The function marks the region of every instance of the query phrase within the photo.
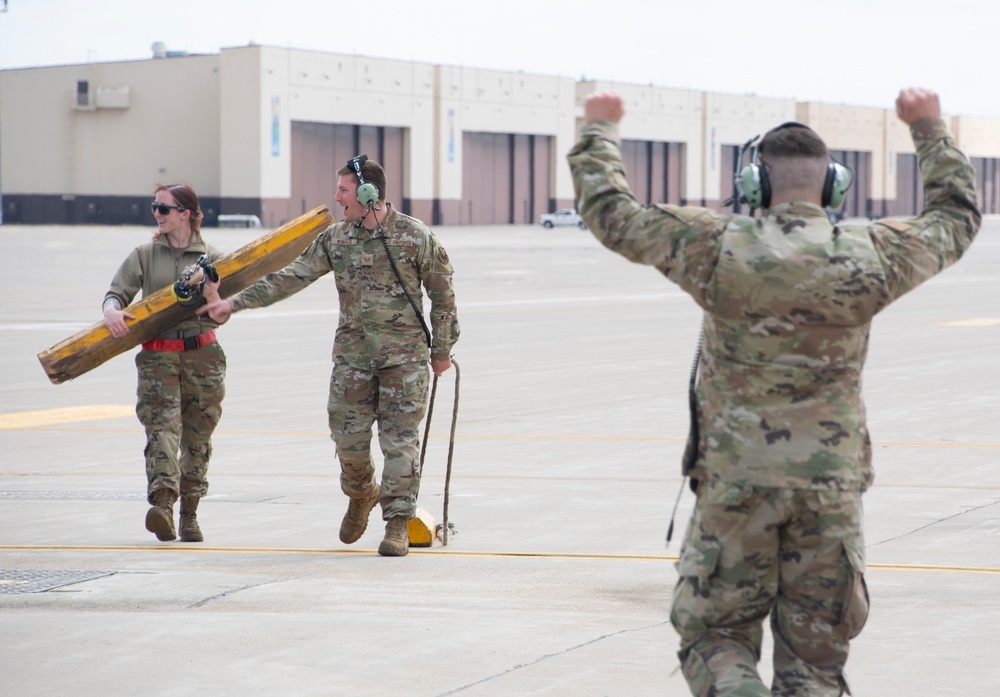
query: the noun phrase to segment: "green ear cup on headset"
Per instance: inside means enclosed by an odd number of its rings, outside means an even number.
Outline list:
[[[750,208],[769,208],[771,196],[770,185],[762,165],[755,163],[743,168],[740,174],[740,190],[743,196],[743,200]],[[836,161],[831,161],[828,166],[827,173],[823,188],[821,202],[823,207],[835,209],[840,208],[846,199],[846,195],[853,181],[853,175],[850,169]]]
[[[737,182],[742,201],[752,208],[766,208],[770,207],[771,190],[766,171],[758,159],[761,149],[759,145],[751,153],[751,164],[742,169]],[[828,167],[821,194],[821,203],[823,207],[836,209],[843,205],[848,191],[853,181],[853,173],[849,168],[831,158]],[[787,128],[800,128],[811,130],[808,126],[797,122],[786,122],[770,130],[768,134]],[[744,145],[745,150],[756,138]]]
[[[367,155],[362,154],[350,159],[347,166],[354,170],[359,182],[359,185],[356,190],[356,197],[359,202],[369,208],[373,208],[379,199],[379,192],[377,187],[373,184],[365,181],[361,169],[368,159]]]
[[[356,191],[357,200],[367,207],[374,207],[378,200],[378,189],[374,184],[362,181]]]
[[[768,183],[760,165],[752,164],[743,168],[740,174],[740,189],[745,203],[751,208],[763,208],[769,204],[770,194]]]
[[[824,188],[823,195],[823,205],[832,209],[840,208],[843,204],[848,190],[852,184],[853,176],[851,170],[845,166],[835,161],[830,163]]]

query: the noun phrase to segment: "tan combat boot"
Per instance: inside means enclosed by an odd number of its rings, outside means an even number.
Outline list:
[[[173,516],[173,505],[177,498],[177,493],[169,489],[158,489],[153,494],[152,506],[147,512],[145,520],[145,526],[147,530],[155,534],[160,541],[170,541],[176,539],[176,534]]]
[[[202,542],[204,538],[199,526],[196,514],[200,498],[192,496],[182,496],[181,501],[179,517],[179,526],[180,540],[188,542]]]
[[[340,540],[348,545],[357,541],[366,530],[371,511],[379,501],[380,489],[377,485],[367,495],[360,498],[351,498],[347,511],[343,519],[340,531]]]
[[[409,542],[408,538],[407,519],[402,517],[391,517],[386,523],[386,527],[385,536],[378,549],[378,553],[383,556],[406,556],[408,553]]]

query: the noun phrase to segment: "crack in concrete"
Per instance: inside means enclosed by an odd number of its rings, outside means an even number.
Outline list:
[[[915,533],[938,524],[947,520],[961,516],[971,512],[997,505],[1000,501],[993,501],[993,502],[970,508],[936,520],[897,536],[880,541],[867,546],[869,548],[904,538]]]
[[[437,697],[448,697],[459,693],[476,686],[481,685],[517,671],[539,664],[550,659],[565,655],[574,651],[617,636],[653,629],[667,625],[670,621],[665,621],[646,626],[612,632],[554,653],[544,655],[532,661],[516,665],[508,669],[454,689],[437,695]]]
[[[250,589],[262,587],[275,582],[273,580],[261,583],[247,585],[237,588],[230,589],[218,594],[205,598],[198,602],[188,606],[187,609],[201,608],[213,601]]]

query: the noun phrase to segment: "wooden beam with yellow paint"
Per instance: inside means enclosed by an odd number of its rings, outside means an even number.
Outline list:
[[[131,329],[126,336],[119,338],[112,336],[103,320],[38,354],[38,358],[51,382],[57,384],[76,378],[112,358],[163,332],[195,314],[196,305],[185,306],[178,304],[172,292],[172,286],[168,286],[125,308],[136,318],[126,321]],[[224,298],[239,292],[269,273],[280,270],[297,257],[321,232],[333,223],[332,215],[326,206],[321,206],[295,219],[224,257],[214,264],[221,278],[220,296]]]
[[[407,521],[407,526],[409,543],[411,547],[431,547],[437,535],[436,530],[437,525],[435,520],[427,511],[422,508],[418,507],[415,512],[414,516]]]

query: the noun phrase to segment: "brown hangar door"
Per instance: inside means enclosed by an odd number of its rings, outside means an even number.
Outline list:
[[[621,146],[621,154],[626,173],[637,201],[644,205],[653,205],[659,203],[682,203],[683,145],[679,143],[652,141],[623,140]]]
[[[338,177],[336,172],[357,154],[364,154],[384,167],[387,179],[387,198],[402,212],[409,213],[409,201],[404,198],[404,128],[306,122],[291,122],[291,193],[289,203],[288,220],[322,205],[329,206],[336,219],[342,217],[334,201]]]
[[[871,187],[871,153],[866,151],[831,150],[830,155],[832,159],[848,167],[853,172],[853,181],[847,192],[842,209],[844,218],[861,217],[868,217],[877,211],[872,210],[872,201],[870,197]]]
[[[977,190],[979,197],[978,203],[980,211],[985,214],[994,214],[1000,211],[1000,160],[993,158],[980,158],[974,157],[970,159],[976,172]]]
[[[464,132],[462,144],[463,150],[462,197],[457,220],[442,220],[446,224],[529,224],[537,222],[538,216],[548,211],[550,203],[551,140],[549,136],[526,134],[507,134],[476,132]]]

